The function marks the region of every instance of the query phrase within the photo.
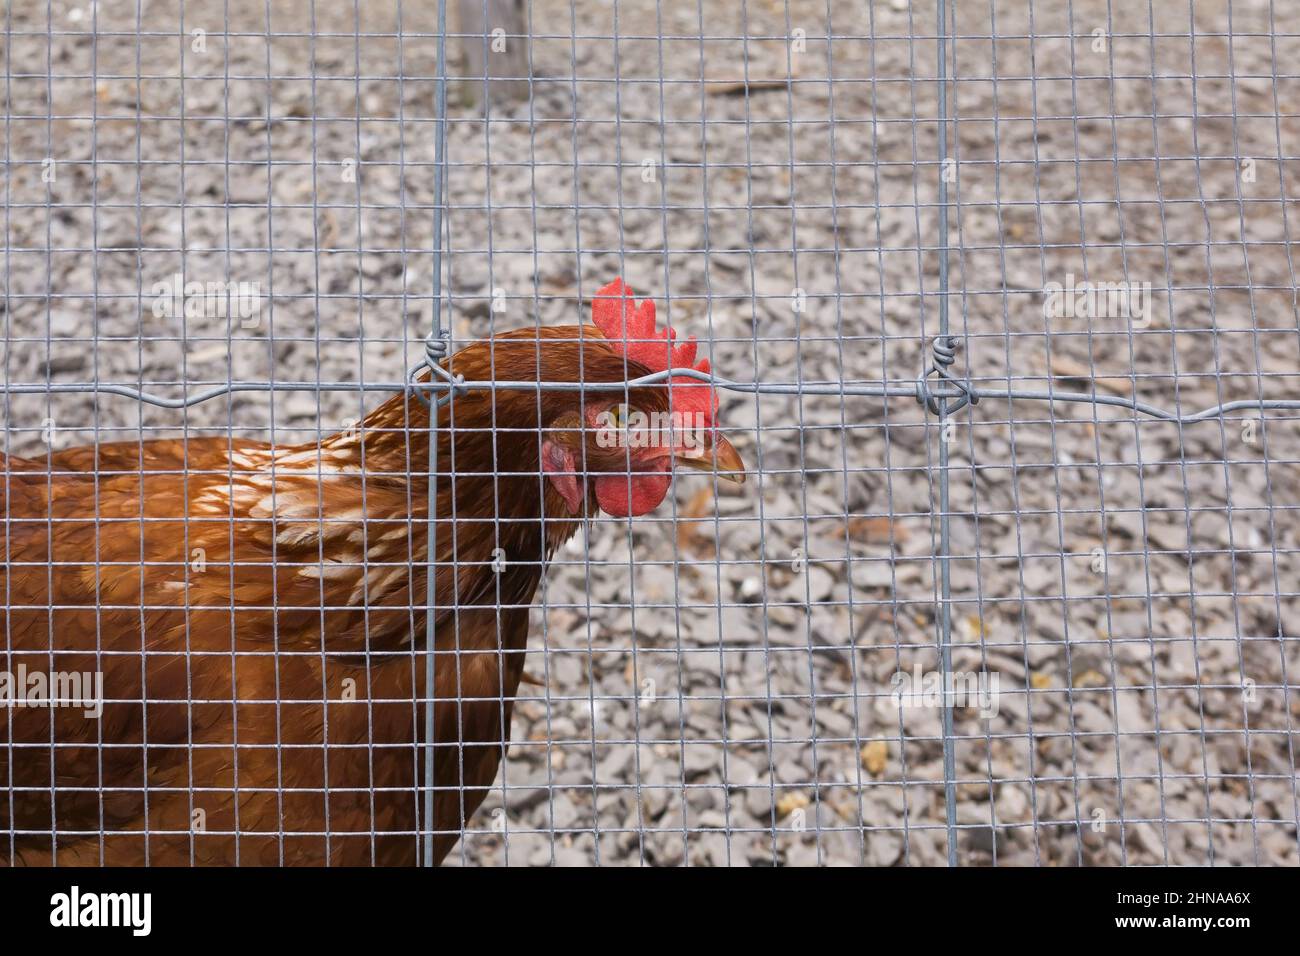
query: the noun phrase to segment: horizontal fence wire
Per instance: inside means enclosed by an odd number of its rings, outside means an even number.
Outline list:
[[[180,755],[152,780],[146,740],[92,725],[91,739],[6,735],[4,861],[324,862],[494,864],[1291,863],[1300,859],[1296,765],[1300,350],[1292,229],[1298,15],[1266,0],[1121,9],[1100,0],[876,2],[851,15],[823,2],[661,4],[467,0],[451,5],[141,1],[118,10],[94,3],[4,8],[5,502],[17,501],[37,464],[46,484],[86,477],[87,512],[5,515],[6,671],[56,664],[67,635],[85,635],[98,673],[138,659],[139,683],[102,689],[97,707],[189,710],[155,745]],[[712,355],[713,371],[679,368],[581,383],[591,402],[694,380],[718,391],[718,426],[744,460],[750,481],[734,493],[714,476],[679,475],[656,511],[595,517],[546,557],[513,547],[503,482],[543,477],[499,461],[413,456],[406,424],[366,420],[381,392],[449,412],[474,393],[571,394],[575,381],[447,372],[445,359],[513,329],[589,322],[595,290],[618,274]],[[291,449],[358,432],[362,443],[407,442],[404,459],[360,462],[355,481],[314,464],[320,504],[209,512],[101,514],[100,495],[131,474],[209,489],[244,468],[275,483],[287,460],[233,444],[262,438]],[[179,434],[189,443],[225,439],[229,458],[86,465],[79,446]],[[213,619],[188,554],[213,528],[230,534],[204,565],[225,576]],[[543,445],[550,423],[491,419],[492,440]],[[425,496],[375,525],[370,516],[395,479]],[[183,660],[184,685],[155,697],[149,661]],[[158,622],[181,611],[182,650],[152,647]],[[486,592],[441,596],[441,580],[482,573]],[[309,611],[319,640],[295,647],[285,621]],[[145,554],[155,529],[180,541],[180,558]],[[391,524],[405,526],[406,554],[372,549]],[[319,582],[319,593],[292,605],[280,577]],[[327,581],[356,574],[355,601],[327,600]],[[240,618],[260,614],[270,644],[243,641]],[[537,590],[507,591],[512,572],[535,568]],[[491,509],[460,514],[469,482]],[[336,708],[342,694],[360,694],[364,720]],[[50,541],[43,552],[22,536],[35,519]],[[77,552],[54,547],[72,529],[87,529]],[[404,571],[410,589],[389,600],[381,589]],[[32,651],[22,640],[30,621],[49,631]],[[266,525],[270,551],[239,553]],[[92,580],[94,601],[67,585],[78,573]],[[141,593],[107,586],[133,571]],[[55,784],[66,754],[75,784]]]
[[[662,384],[672,377],[685,377],[736,393],[782,395],[822,395],[860,397],[913,397],[928,407],[941,400],[999,399],[1090,404],[1126,408],[1158,420],[1186,424],[1211,420],[1236,411],[1300,410],[1300,399],[1241,399],[1182,413],[1130,398],[1077,391],[986,388],[961,379],[959,389],[934,388],[929,382],[929,374],[952,365],[937,357],[950,351],[952,346],[935,341],[936,360],[913,384],[850,382],[739,382],[687,368],[674,368],[616,382],[588,382],[583,388],[588,391],[621,393],[630,389]],[[171,399],[113,383],[57,384],[18,384],[5,386],[2,390],[13,394],[100,393],[131,398],[164,409],[188,408],[220,397],[243,392],[347,391],[405,391],[442,393],[439,403],[445,405],[451,392],[473,390],[516,390],[573,391],[573,382],[551,381],[466,380],[462,377],[452,381],[410,381],[406,383],[289,383],[233,382],[183,398]],[[413,367],[411,377],[430,367],[426,362]]]

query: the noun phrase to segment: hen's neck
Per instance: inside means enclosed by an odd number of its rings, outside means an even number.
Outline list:
[[[492,401],[490,392],[469,392],[457,397],[453,423],[451,410],[444,408],[439,413],[438,517],[500,522],[501,532],[534,539],[521,547],[531,552],[526,559],[536,561],[539,547],[547,558],[576,532],[582,516],[574,516],[562,497],[541,477],[537,404],[528,396],[513,395]],[[356,427],[323,438],[317,447],[322,462],[337,468],[354,468],[386,480],[408,481],[412,485],[414,514],[426,516],[430,410],[410,392],[394,396],[368,414]],[[545,539],[540,538],[545,515]]]
[[[427,473],[429,412],[410,392],[396,395],[373,410],[354,426],[325,437],[317,445],[324,460],[341,463],[351,462],[369,471],[394,474]]]

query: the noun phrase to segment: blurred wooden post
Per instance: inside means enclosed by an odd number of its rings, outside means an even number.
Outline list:
[[[529,94],[529,60],[528,16],[524,0],[457,0],[458,30],[463,55],[463,94],[469,103],[482,104],[485,114],[490,104],[526,99]],[[483,104],[485,77],[487,81],[487,102]]]

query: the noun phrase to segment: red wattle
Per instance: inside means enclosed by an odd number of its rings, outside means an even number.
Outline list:
[[[658,507],[665,497],[671,481],[670,474],[656,474],[640,475],[603,475],[595,479],[594,484],[597,501],[602,510],[613,517],[623,517],[646,514]]]

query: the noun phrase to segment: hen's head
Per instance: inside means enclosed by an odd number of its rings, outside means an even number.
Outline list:
[[[666,497],[675,466],[714,472],[721,479],[744,482],[744,465],[736,450],[716,429],[717,396],[712,386],[689,376],[675,375],[667,382],[624,391],[584,391],[577,408],[568,407],[551,420],[541,447],[541,465],[549,481],[575,514],[583,514],[583,503],[591,492],[602,511],[617,517],[645,514],[655,509]],[[688,368],[708,374],[710,367],[707,357],[696,363],[697,344],[693,336],[678,344],[673,329],[656,327],[654,302],[647,300],[638,303],[620,278],[599,290],[592,305],[592,325],[584,330],[588,335],[598,332],[597,346],[605,353],[579,376],[584,381],[619,381],[673,368]]]

